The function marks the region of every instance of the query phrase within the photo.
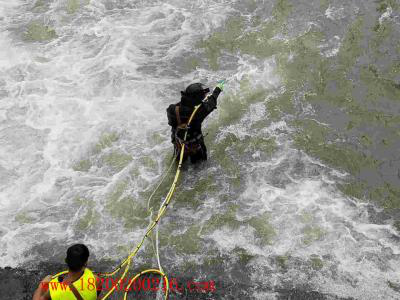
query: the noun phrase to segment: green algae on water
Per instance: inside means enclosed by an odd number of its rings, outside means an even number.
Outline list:
[[[374,65],[369,65],[362,68],[360,72],[360,76],[361,80],[365,83],[368,90],[367,98],[371,101],[378,101],[383,98],[389,99],[393,101],[399,101],[400,97],[400,85],[393,80],[382,77],[377,70]]]
[[[102,162],[106,164],[106,165],[110,167],[117,172],[121,171],[123,169],[132,161],[132,159],[131,155],[127,154],[118,151],[114,151],[104,155],[102,158]]]
[[[107,200],[111,204],[119,200],[120,198],[128,188],[128,183],[129,183],[127,179],[126,179],[117,183],[114,188],[112,192],[108,195]]]
[[[275,18],[277,23],[282,24],[287,20],[289,16],[293,9],[293,5],[291,4],[289,0],[277,0],[273,9],[272,14]]]
[[[173,246],[176,249],[178,254],[195,254],[199,252],[200,250],[200,235],[199,237],[200,226],[190,226],[183,234],[175,235],[171,235],[169,239],[169,244]]]
[[[113,131],[114,132],[105,133],[101,135],[97,143],[91,149],[88,154],[90,157],[79,161],[74,163],[72,167],[73,170],[83,172],[88,172],[96,160],[96,158],[91,157],[100,153],[104,150],[111,147],[115,142],[119,140],[120,136],[117,132]],[[132,159],[130,155],[123,153],[119,151],[112,151],[105,154],[101,157],[100,162],[107,165],[112,168],[118,171],[122,170]]]
[[[233,145],[233,150],[239,154],[240,155],[242,155],[247,152],[253,153],[257,151],[259,151],[269,156],[273,154],[277,149],[277,145],[275,137],[267,138],[255,136],[251,137],[247,136],[244,139],[238,142]]]
[[[359,180],[353,180],[347,183],[338,185],[339,189],[346,195],[357,199],[362,201],[369,200],[379,204],[384,210],[388,212],[400,209],[400,188],[396,187],[389,183],[385,182],[380,185],[369,185],[367,182]]]
[[[219,64],[218,60],[221,54],[221,50],[229,49],[232,53],[235,48],[235,40],[239,37],[243,30],[244,26],[244,17],[231,17],[227,22],[222,31],[215,33],[207,39],[204,40],[198,43],[197,47],[205,49],[205,54],[209,62],[210,68],[215,71],[219,69]]]
[[[72,167],[74,171],[87,172],[88,172],[92,165],[91,161],[88,159],[83,159],[85,160],[80,160],[80,161],[73,165],[73,167]]]
[[[230,17],[223,28],[219,31],[214,33],[209,37],[198,43],[197,47],[204,49],[206,57],[212,70],[219,70],[219,65],[218,60],[224,50],[231,53],[242,52],[240,53],[253,55],[259,58],[265,58],[271,56],[281,48],[284,43],[284,41],[270,39],[286,27],[286,22],[292,10],[292,6],[288,0],[277,0],[272,12],[273,20],[266,22],[261,25],[257,17],[253,17],[250,21],[246,21],[245,17],[239,16]],[[246,30],[246,25],[253,26],[252,30]]]
[[[236,217],[236,213],[239,206],[232,204],[227,207],[227,208],[225,212],[218,213],[214,214],[207,220],[206,221],[202,229],[202,233],[210,233],[214,231],[223,226],[227,226],[231,229],[238,229],[242,224],[242,222],[238,221]]]
[[[320,6],[321,10],[325,11],[325,10],[329,8],[330,0],[320,0]]]
[[[37,0],[34,5],[32,10],[35,12],[42,12],[46,11],[49,7],[49,3],[47,1],[43,0]]]
[[[356,60],[364,51],[361,45],[361,42],[363,38],[362,30],[364,23],[364,17],[360,16],[356,20],[350,27],[342,43],[338,54],[338,58],[340,65],[340,69],[345,72],[349,70],[356,62]]]
[[[393,10],[397,10],[398,9],[400,5],[398,1],[394,0],[378,0],[374,2],[377,3],[377,7],[376,10],[381,13],[384,13],[390,6]]]
[[[269,216],[268,214],[263,214],[260,216],[252,217],[248,222],[249,225],[255,229],[255,236],[265,245],[271,245],[273,239],[276,235],[276,233],[272,225],[268,222]]]
[[[375,170],[380,162],[370,155],[368,150],[378,143],[362,129],[366,126],[384,126],[395,140],[400,135],[396,128],[400,121],[400,117],[368,108],[362,104],[365,100],[355,98],[356,87],[351,79],[356,70],[360,79],[367,89],[367,98],[371,103],[383,98],[397,102],[400,97],[400,87],[394,79],[398,76],[400,68],[398,63],[394,62],[385,73],[373,64],[360,66],[360,57],[366,53],[371,52],[381,56],[379,48],[382,43],[389,40],[393,33],[392,23],[385,20],[375,27],[370,38],[365,32],[370,23],[361,14],[348,27],[346,33],[341,41],[338,54],[333,57],[325,57],[320,54],[320,46],[326,42],[325,34],[314,27],[301,36],[285,41],[272,38],[278,34],[285,34],[284,24],[292,12],[290,1],[276,1],[273,11],[274,18],[262,24],[246,20],[242,18],[232,17],[226,24],[234,24],[231,29],[226,25],[218,34],[210,36],[201,46],[207,52],[217,54],[214,58],[214,67],[222,52],[249,54],[258,58],[265,58],[275,55],[279,74],[285,84],[285,92],[278,97],[269,97],[265,104],[268,114],[268,120],[277,121],[288,115],[295,115],[296,111],[293,102],[297,92],[307,86],[302,101],[314,104],[325,101],[339,108],[349,120],[347,127],[348,132],[340,133],[327,126],[311,120],[302,120],[292,123],[298,130],[293,136],[295,146],[333,167],[346,171],[355,176],[359,175],[364,169]],[[378,199],[385,209],[390,209],[396,206],[394,199],[396,192],[392,189],[385,194],[379,189],[375,190],[368,188],[368,192],[362,191],[368,187],[363,183],[355,186],[349,185],[342,186],[342,190],[353,197]],[[240,95],[231,95],[229,100],[235,103],[236,111],[231,112],[229,107],[220,116],[220,124],[237,121],[249,107],[246,101],[240,101]],[[233,161],[227,157],[223,151],[217,151],[216,156],[225,170],[235,176],[235,166]],[[222,141],[218,147],[229,148],[230,154],[245,152],[247,148],[239,142],[239,146],[233,146],[234,141],[231,137]],[[399,8],[395,0],[377,1],[377,10],[382,13],[390,7],[395,10]],[[358,134],[359,145],[353,146],[346,144],[346,139],[349,132]],[[328,9],[330,0],[320,0],[321,9]],[[389,145],[387,138],[377,141],[385,145]],[[243,81],[242,94],[247,90],[245,81]],[[246,30],[252,24],[258,27]],[[368,49],[363,45],[368,40]],[[258,101],[263,97],[267,99],[266,95],[262,95]],[[222,36],[227,32],[225,40]],[[218,48],[214,52],[212,46]],[[217,41],[221,37],[221,42]]]
[[[400,220],[396,220],[398,221],[395,221],[393,225],[400,234]]]
[[[80,218],[75,225],[75,228],[80,231],[84,231],[87,230],[92,227],[97,225],[100,221],[101,216],[99,212],[95,209],[95,204],[94,200],[85,198],[83,197],[75,197],[73,201],[74,204],[78,205],[84,209],[85,213],[84,215],[80,217]]]
[[[153,132],[155,133],[152,133],[148,139],[151,146],[152,145],[158,145],[164,142],[165,140],[163,136],[158,132]]]
[[[230,229],[237,230],[240,226],[244,226],[248,225],[254,228],[254,234],[257,239],[264,245],[268,245],[272,244],[272,240],[277,235],[273,227],[269,222],[269,214],[263,214],[259,216],[254,216],[247,220],[239,221],[236,216],[238,205],[230,204],[224,212],[220,212],[212,215],[205,223],[202,228],[202,233],[207,234],[212,232],[226,225]]]
[[[191,71],[196,70],[197,67],[199,67],[201,62],[200,61],[197,57],[189,57],[185,59],[184,64],[186,71],[190,72]]]
[[[304,234],[303,238],[303,242],[305,245],[309,245],[314,242],[317,241],[319,241],[323,239],[326,233],[323,229],[316,225],[306,225],[303,229],[303,234]]]
[[[224,126],[232,124],[237,121],[241,119],[248,110],[251,104],[264,101],[267,96],[267,90],[265,89],[250,86],[250,83],[245,83],[249,80],[244,80],[246,81],[242,83],[243,87],[237,94],[226,94],[224,101],[220,104],[219,108],[218,123],[219,126]]]
[[[240,247],[235,247],[231,252],[233,256],[237,258],[240,263],[240,265],[247,265],[254,257],[255,259],[255,255],[249,254],[247,250]]]
[[[67,11],[69,14],[73,14],[79,9],[80,5],[80,0],[68,0],[67,3],[67,8],[66,6]]]
[[[214,176],[211,174],[206,177],[200,178],[196,181],[195,185],[191,188],[187,188],[181,192],[176,195],[175,205],[179,208],[183,206],[188,206],[189,204],[192,208],[197,209],[201,205],[203,197],[207,197],[215,193],[219,190]]]
[[[49,26],[44,25],[44,24],[37,21],[33,21],[28,25],[27,30],[25,34],[25,39],[29,41],[36,41],[40,42],[49,41],[56,38],[58,36],[57,35],[54,29]]]
[[[280,255],[275,257],[276,262],[279,268],[286,270],[288,266],[288,264],[289,256],[285,255]]]
[[[341,191],[348,196],[349,196],[358,200],[362,200],[366,197],[367,193],[367,188],[368,188],[367,184],[361,181],[354,181],[347,183],[343,184],[339,184],[338,186]]]
[[[94,150],[95,153],[99,153],[100,152],[104,149],[111,147],[114,142],[118,141],[120,137],[118,133],[114,131],[112,132],[103,134],[100,138],[97,144],[95,145]]]
[[[97,225],[101,220],[101,216],[98,211],[92,208],[88,208],[85,215],[80,219],[78,221],[76,225],[76,229],[77,229],[80,231],[85,231],[89,229],[89,228]]]
[[[278,121],[284,117],[285,115],[292,114],[295,112],[294,106],[292,101],[293,93],[288,91],[285,91],[284,93],[278,96],[272,97],[265,103],[265,106],[267,110],[268,114],[268,119],[272,121]]]
[[[27,212],[21,212],[17,214],[14,219],[15,221],[21,224],[31,224],[35,222],[35,218],[31,217]]]
[[[309,212],[304,211],[300,216],[300,220],[302,223],[309,224],[313,222],[314,218],[313,214]]]
[[[77,12],[82,6],[87,5],[90,3],[90,0],[67,0],[66,6],[66,10],[68,14],[73,14]]]
[[[321,258],[317,255],[314,254],[310,256],[310,264],[312,268],[312,269],[317,270],[321,270],[323,268],[324,264]]]
[[[400,188],[392,185],[386,182],[383,185],[370,190],[369,193],[369,197],[378,203],[387,211],[391,211],[400,209]]]
[[[108,201],[106,205],[107,211],[116,219],[123,221],[125,228],[129,230],[132,230],[136,228],[144,228],[148,223],[147,219],[148,213],[146,207],[137,201],[137,200],[130,196],[125,196],[114,202]]]
[[[150,156],[144,156],[140,158],[140,159],[144,166],[153,170],[157,169],[158,165],[157,161],[156,161]]]
[[[332,141],[335,134],[329,127],[324,126],[313,120],[305,120],[297,120],[293,123],[300,129],[295,135],[295,145],[315,157],[317,157],[331,165],[345,170],[354,175],[356,175],[360,172],[362,168],[373,168],[377,166],[377,161],[371,157],[352,149],[345,145],[340,144],[336,144]]]
[[[305,225],[302,229],[303,234],[303,238],[302,240],[305,245],[309,245],[314,242],[320,240],[322,240],[326,233],[324,230],[315,223],[315,216],[310,212],[304,211],[300,216],[300,221]]]

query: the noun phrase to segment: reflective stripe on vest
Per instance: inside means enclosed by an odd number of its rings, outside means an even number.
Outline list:
[[[84,274],[78,280],[73,283],[73,285],[79,293],[84,300],[96,300],[97,298],[96,283],[96,279],[94,275],[90,269],[85,268]],[[50,294],[52,300],[75,300],[77,299],[69,287],[63,282],[59,282],[58,278],[54,278],[56,279],[51,280],[49,284],[49,288]]]

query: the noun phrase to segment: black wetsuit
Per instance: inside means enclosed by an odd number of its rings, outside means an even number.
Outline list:
[[[186,141],[192,141],[200,146],[198,151],[195,153],[190,155],[190,159],[192,163],[194,163],[200,160],[207,160],[207,150],[204,141],[201,128],[202,123],[207,116],[217,107],[217,99],[221,91],[217,86],[211,95],[206,98],[201,105],[194,116],[189,127]],[[168,123],[171,127],[171,142],[176,145],[175,137],[178,124],[175,110],[177,105],[179,108],[179,115],[182,123],[187,123],[194,109],[194,106],[186,106],[185,103],[190,103],[186,97],[189,96],[182,96],[181,102],[175,104],[171,104],[167,109]]]

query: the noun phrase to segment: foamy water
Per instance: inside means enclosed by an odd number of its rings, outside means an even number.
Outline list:
[[[198,169],[189,167],[178,193],[203,190],[197,183],[202,179],[212,177],[207,184],[216,184],[216,191],[205,188],[189,205],[184,201],[173,202],[161,224],[173,227],[168,238],[160,241],[163,268],[180,268],[189,260],[203,263],[215,250],[225,254],[243,248],[251,258],[249,265],[254,273],[244,274],[253,282],[248,294],[255,299],[275,299],[274,288],[301,286],[323,293],[360,299],[396,299],[398,292],[388,287],[387,282],[399,282],[399,237],[392,226],[371,222],[371,215],[379,209],[344,196],[334,185],[348,176],[295,149],[289,136],[293,129],[283,119],[260,128],[255,125],[271,116],[263,104],[286,91],[273,57],[264,60],[237,53],[226,59],[226,64],[216,72],[208,68],[203,53],[197,47],[199,41],[220,29],[230,15],[239,13],[242,4],[217,1],[194,1],[186,4],[181,1],[81,1],[77,9],[64,1],[46,2],[39,8],[31,1],[10,4],[0,1],[0,266],[21,266],[27,263],[59,258],[66,245],[79,240],[87,243],[97,259],[107,258],[118,261],[141,239],[148,216],[124,214],[130,210],[138,212],[147,200],[144,195],[153,187],[166,169],[165,163],[171,156],[170,132],[167,123],[165,109],[170,103],[179,102],[179,93],[188,83],[199,80],[213,87],[220,78],[227,78],[226,90],[219,99],[229,105],[214,112],[206,124],[217,128],[215,140],[208,140],[210,160]],[[245,89],[264,89],[268,93],[262,100],[248,105],[248,110],[230,125],[218,128],[220,117],[240,101],[247,102]],[[236,162],[237,173],[229,174],[216,164],[218,151],[230,135],[239,140],[222,151]],[[43,41],[29,41],[29,27],[32,21],[55,30],[56,36]],[[187,244],[178,253],[171,250],[172,236],[187,233],[200,244],[194,253]],[[342,37],[336,36],[318,47],[326,57],[336,56]],[[347,9],[334,5],[325,10],[325,18],[338,21],[345,17]],[[278,149],[267,157],[257,144],[273,138]],[[189,57],[199,57],[198,67],[190,67]],[[239,189],[231,186],[236,175],[243,185]],[[234,257],[225,267],[229,273],[237,262]],[[303,27],[293,28],[293,32],[306,31],[310,24],[304,22]],[[232,149],[237,145],[245,147],[240,157]],[[217,214],[230,216],[210,222]],[[303,113],[312,113],[312,108],[303,107]],[[201,276],[214,277],[212,271]],[[382,18],[390,17],[389,9]],[[249,85],[243,89],[243,80]]]

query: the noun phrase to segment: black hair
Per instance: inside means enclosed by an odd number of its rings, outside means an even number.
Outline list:
[[[67,256],[65,260],[68,266],[69,270],[76,272],[81,270],[88,260],[89,256],[89,251],[87,247],[83,244],[75,244],[67,249]]]

